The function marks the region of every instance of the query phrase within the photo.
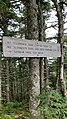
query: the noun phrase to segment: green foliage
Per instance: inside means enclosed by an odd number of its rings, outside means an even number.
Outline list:
[[[4,105],[1,105],[0,112],[0,119],[15,119],[15,116],[18,115],[19,116],[20,115],[26,118],[27,119],[28,119],[29,115],[29,111],[27,110],[25,106],[27,105],[26,102],[9,102]]]
[[[1,115],[0,119],[15,119],[15,117],[10,115],[4,114],[5,115]]]
[[[46,90],[48,91],[43,91],[41,95],[39,96],[40,102],[40,106],[39,104],[38,110],[42,113],[40,114],[44,115],[44,118],[47,119],[57,119],[61,118],[62,119],[66,119],[67,115],[67,97],[63,97],[60,92],[58,92],[55,90]]]
[[[11,26],[11,22],[12,20],[17,21],[17,16],[14,10],[14,6],[11,2],[11,0],[0,0],[0,28],[3,30],[4,34],[4,35],[8,35],[9,30],[7,29],[10,24]]]
[[[43,0],[40,1],[41,3],[42,10],[47,11],[47,12],[50,11],[51,6],[50,1],[50,0],[45,1]]]

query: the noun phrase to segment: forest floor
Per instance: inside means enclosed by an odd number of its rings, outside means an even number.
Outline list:
[[[24,109],[26,108],[22,105],[22,102],[21,104],[17,102],[15,103],[11,102],[4,105],[2,103],[0,106],[0,119],[29,119],[29,113],[28,109]]]

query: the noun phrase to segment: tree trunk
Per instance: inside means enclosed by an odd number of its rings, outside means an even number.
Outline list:
[[[34,118],[38,117],[38,115],[36,111],[35,111],[38,105],[38,101],[37,103],[36,98],[40,93],[40,88],[39,75],[39,62],[37,58],[32,59],[34,58],[30,59],[30,74],[31,84],[30,97],[30,110],[31,116],[30,114],[30,119],[36,119]]]
[[[59,15],[58,18],[58,41],[60,44],[61,51],[60,64],[60,76],[61,90],[62,94],[65,95],[66,91],[66,86],[64,78],[64,53],[63,49],[64,35],[64,24],[63,11],[61,7],[61,5],[59,5],[59,10],[56,12],[60,12],[56,14]]]
[[[0,55],[0,105],[1,103],[1,54]],[[1,53],[1,49],[0,52]]]
[[[64,78],[64,54],[63,49],[64,35],[64,23],[63,12],[63,8],[61,6],[61,1],[59,1],[59,3],[55,0],[51,0],[53,1],[56,8],[58,20],[58,43],[60,43],[61,52],[61,56],[59,60],[59,77],[61,85],[61,91],[63,95],[66,95],[66,86]]]
[[[41,1],[39,0],[37,4],[38,4],[38,32],[39,36],[38,37],[39,41],[43,41],[43,18],[41,5]],[[43,63],[44,61],[42,57],[41,56],[39,65],[40,69],[40,94],[41,92],[41,91],[44,87],[44,67]]]
[[[48,88],[48,74],[49,76],[48,71],[48,61],[46,57],[44,59],[44,86],[45,90],[47,86]]]
[[[45,59],[41,58],[40,59],[40,65],[39,63],[40,69],[40,94],[41,92],[44,87],[44,67],[43,63],[44,61],[43,60]]]
[[[1,103],[2,96],[1,93],[1,64],[2,52],[2,39],[0,39],[1,40],[0,43],[0,105]]]
[[[6,76],[7,74],[6,79],[6,92],[7,102],[11,101],[10,100],[9,91],[9,62],[7,58],[6,63]]]
[[[30,112],[30,119],[35,119],[35,118],[39,119],[39,114],[36,110],[37,106],[38,106],[39,102],[36,101],[36,97],[40,94],[40,84],[39,69],[39,58],[30,58],[30,62],[29,60],[30,65],[29,69],[30,73],[30,85],[31,83],[30,88],[30,106],[29,104]],[[28,33],[29,39],[33,40],[37,40],[38,39],[38,35],[37,20],[37,11],[36,0],[28,0],[27,7],[27,13],[28,17],[27,15],[28,19],[28,22],[27,20],[28,24]]]

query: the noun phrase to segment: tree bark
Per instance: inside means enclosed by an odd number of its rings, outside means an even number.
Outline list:
[[[43,18],[41,5],[41,1],[39,0],[37,4],[38,4],[38,18],[37,16],[38,20],[38,37],[39,41],[43,41]],[[44,61],[42,57],[41,56],[39,65],[40,69],[40,94],[41,92],[41,91],[44,87],[44,64],[43,66]]]
[[[31,81],[30,85],[31,83],[30,88],[30,103],[29,107],[30,111],[30,119],[35,119],[35,118],[39,119],[39,114],[36,110],[37,107],[39,103],[40,102],[36,101],[36,97],[40,94],[40,84],[39,69],[39,58],[30,58],[29,63],[30,67],[29,65],[30,77],[30,83]],[[28,24],[27,22],[28,26],[27,25],[28,28],[28,38],[31,40],[38,40],[38,35],[37,20],[37,11],[36,0],[28,0],[27,5],[27,16],[28,14],[27,18],[29,18],[27,20]]]
[[[7,102],[11,101],[10,100],[9,91],[10,90],[9,87],[9,62],[7,58],[6,63],[6,76],[7,74],[6,79],[6,92]]]
[[[61,91],[63,95],[66,95],[66,86],[64,78],[64,53],[63,49],[64,35],[64,21],[63,12],[63,8],[61,6],[61,1],[59,1],[59,3],[55,0],[51,0],[53,1],[57,12],[58,22],[58,43],[60,43],[61,55],[60,59],[59,60],[59,77],[61,85]]]
[[[1,46],[0,48],[0,105],[1,103]]]
[[[0,103],[1,105],[2,96],[1,92],[2,94],[1,85],[1,64],[2,52],[2,40],[1,38],[0,47]]]

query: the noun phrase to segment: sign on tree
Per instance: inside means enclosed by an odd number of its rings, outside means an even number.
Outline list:
[[[43,41],[32,40],[20,39],[8,37],[3,37],[3,53],[5,57],[60,57],[61,55],[60,48],[60,44],[56,43],[58,44],[54,43],[42,42]]]

